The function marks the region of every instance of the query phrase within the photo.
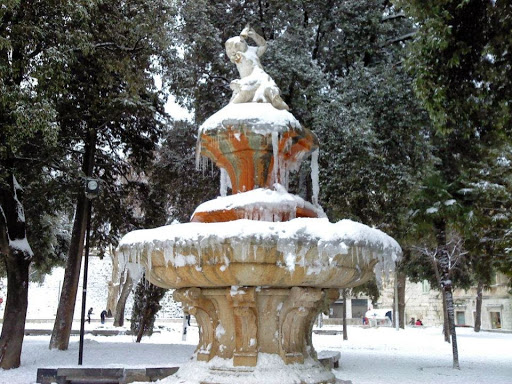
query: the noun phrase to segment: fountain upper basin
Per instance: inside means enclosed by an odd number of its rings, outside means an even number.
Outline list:
[[[343,288],[362,284],[374,275],[373,269],[378,261],[381,265],[380,270],[390,270],[401,250],[397,242],[379,230],[348,220],[343,220],[334,224],[323,218],[299,218],[284,222],[270,222],[247,220],[240,220],[218,223],[191,223],[171,225],[153,229],[133,231],[122,239],[119,248],[128,262],[141,263],[145,266],[146,276],[153,284],[166,288],[245,286],[265,286],[282,287],[303,286],[329,288]]]

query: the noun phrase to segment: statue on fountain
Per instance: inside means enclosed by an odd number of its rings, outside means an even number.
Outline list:
[[[232,81],[229,87],[233,90],[233,94],[230,103],[246,103],[250,102],[265,103],[271,103],[276,109],[285,110],[289,109],[288,105],[283,101],[280,95],[280,91],[275,82],[264,70],[260,61],[260,57],[265,53],[267,46],[265,39],[254,31],[252,27],[246,26],[239,36],[236,36],[229,39],[225,42],[226,53],[231,62],[236,64],[239,73],[241,78]],[[245,40],[250,37],[258,46],[249,46]]]

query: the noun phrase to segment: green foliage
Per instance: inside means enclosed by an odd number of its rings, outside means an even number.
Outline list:
[[[418,228],[422,227],[423,232],[436,221],[446,223],[457,230],[464,238],[464,248],[471,254],[466,260],[472,269],[474,281],[488,284],[496,269],[509,271],[512,267],[507,252],[509,241],[507,233],[511,225],[508,213],[510,202],[510,166],[497,166],[508,162],[510,137],[510,101],[512,92],[510,58],[511,47],[510,26],[512,10],[507,2],[501,1],[494,2],[445,0],[427,2],[398,0],[396,4],[404,9],[413,19],[417,28],[414,39],[408,47],[407,67],[414,78],[415,91],[428,111],[437,133],[432,139],[436,159],[431,175],[423,182],[422,197],[415,201],[415,211]],[[430,205],[430,215],[424,214]]]
[[[418,26],[417,34],[410,47],[410,53],[407,63],[415,78],[415,88],[419,96],[423,101],[437,129],[444,132],[459,130],[465,135],[495,130],[504,130],[510,134],[510,103],[512,92],[510,59],[512,43],[512,39],[510,35],[512,11],[507,1],[479,1],[441,0],[431,1],[427,4],[422,1],[399,1],[395,2],[414,18]]]
[[[171,60],[174,54],[167,28],[172,19],[173,10],[167,2],[130,0],[132,1],[91,1],[82,3],[80,11],[72,21],[77,31],[77,44],[73,51],[74,59],[67,64],[68,82],[64,91],[55,95],[61,134],[58,139],[66,147],[77,177],[92,176],[102,179],[102,193],[93,203],[93,244],[99,248],[101,253],[112,244],[116,244],[121,234],[138,227],[137,219],[132,197],[139,184],[134,176],[150,164],[153,153],[167,119],[164,109],[165,96],[155,85],[155,76],[162,73],[161,65]],[[88,152],[94,157],[94,171],[90,174],[87,157]],[[83,187],[80,182],[76,187],[81,191]]]
[[[138,333],[143,323],[144,325],[143,335],[151,336],[153,333],[155,318],[156,313],[160,310],[161,306],[159,303],[167,290],[156,286],[150,283],[144,278],[142,278],[137,285],[135,292],[133,309],[132,312],[130,328],[134,335]]]
[[[188,222],[196,207],[202,202],[213,199],[219,195],[219,171],[215,169],[200,171],[195,168],[195,158],[196,128],[186,121],[176,121],[165,134],[162,141],[157,150],[155,162],[147,171],[149,181],[147,187],[141,191],[147,198],[142,200],[141,207],[144,213],[144,222],[146,226],[150,221],[154,225],[161,225],[168,224],[175,220],[182,222]]]
[[[27,228],[27,236],[32,249],[36,251],[33,258],[33,267],[47,271],[52,265],[61,263],[69,240],[66,232],[70,229],[61,216],[69,206],[69,200],[64,196],[65,190],[57,181],[63,179],[62,174],[54,162],[62,153],[59,149],[58,143],[59,127],[57,123],[57,111],[52,98],[54,92],[62,91],[64,84],[63,77],[59,75],[63,69],[63,62],[70,57],[69,44],[67,46],[68,26],[63,23],[62,15],[72,13],[75,8],[72,2],[63,1],[31,2],[19,0],[3,3],[0,12],[0,125],[0,187],[5,186],[7,177],[13,174],[23,189],[23,199]],[[51,87],[45,83],[45,78],[52,79]],[[55,55],[56,51],[61,51],[60,58]],[[0,205],[4,205],[6,201],[0,201]]]

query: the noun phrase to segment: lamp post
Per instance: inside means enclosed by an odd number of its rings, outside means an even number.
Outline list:
[[[89,247],[90,228],[91,224],[92,200],[99,195],[100,187],[100,179],[86,178],[85,183],[85,192],[87,208],[86,242],[85,245],[84,268],[83,279],[82,300],[81,319],[79,350],[78,365],[82,365],[83,357],[83,347],[84,337],[85,317],[87,288],[88,269]]]

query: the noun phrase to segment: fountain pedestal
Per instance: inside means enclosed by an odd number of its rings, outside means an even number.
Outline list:
[[[197,361],[209,361],[215,356],[227,359],[233,359],[233,366],[257,366],[258,353],[277,354],[285,364],[302,363],[309,358],[316,358],[310,335],[315,320],[318,314],[328,309],[330,304],[339,297],[338,289],[327,289],[304,287],[278,288],[234,287],[232,288],[184,288],[175,291],[174,297],[183,303],[186,310],[195,316],[201,329],[201,333],[197,353]]]

